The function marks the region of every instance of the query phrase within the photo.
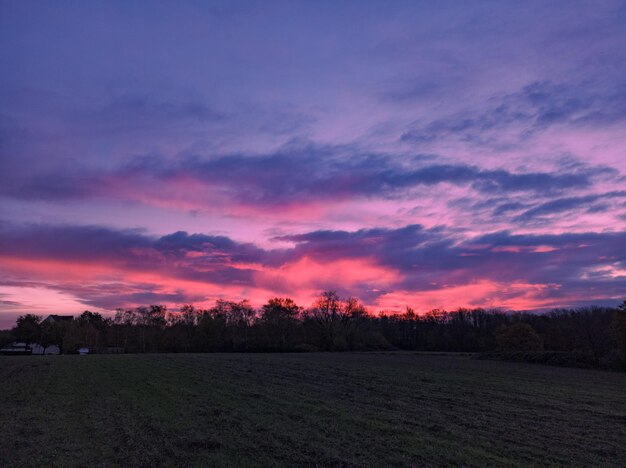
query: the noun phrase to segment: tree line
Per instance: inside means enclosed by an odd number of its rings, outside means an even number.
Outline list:
[[[0,332],[0,345],[15,341],[39,344],[44,347],[57,344],[63,353],[75,353],[80,347],[88,347],[93,352],[276,352],[408,350],[412,351],[481,353],[482,357],[589,367],[601,367],[626,370],[626,301],[618,307],[590,307],[575,309],[559,309],[546,313],[509,313],[495,309],[458,309],[453,311],[435,310],[419,315],[411,307],[400,313],[370,314],[357,298],[341,299],[334,290],[321,293],[311,307],[303,308],[288,298],[273,298],[257,310],[247,301],[218,300],[209,310],[186,304],[178,310],[168,310],[167,306],[157,305],[117,310],[114,317],[106,318],[96,312],[86,311],[72,321],[42,321],[40,316],[29,314],[20,316],[12,329]]]

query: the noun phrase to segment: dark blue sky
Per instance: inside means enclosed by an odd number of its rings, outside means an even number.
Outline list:
[[[626,294],[626,188],[626,3],[622,1],[489,2],[173,2],[0,1],[0,315],[8,319],[26,311],[74,312],[86,307],[102,310],[148,302],[205,304],[221,296],[261,301],[272,294],[290,295],[306,305],[321,289],[330,288],[359,296],[375,310],[413,305],[420,309],[484,305],[518,309],[617,302]]]

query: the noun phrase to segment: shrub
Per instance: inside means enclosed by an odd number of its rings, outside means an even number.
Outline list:
[[[534,329],[527,323],[518,322],[508,325],[501,325],[496,331],[496,341],[500,350],[505,351],[537,351],[542,349],[541,339]]]
[[[601,367],[609,370],[618,371],[626,371],[626,352],[618,350],[612,350],[604,357],[600,361]]]

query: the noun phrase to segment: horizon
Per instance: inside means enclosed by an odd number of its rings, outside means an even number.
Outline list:
[[[394,316],[402,316],[410,311],[417,317],[425,317],[430,313],[453,314],[462,311],[483,311],[489,313],[506,314],[522,314],[539,315],[554,312],[571,312],[588,311],[594,309],[612,309],[619,310],[626,301],[622,301],[618,304],[597,304],[575,307],[558,307],[539,309],[516,310],[499,307],[482,307],[478,306],[470,307],[444,308],[446,307],[417,310],[408,305],[403,309],[386,309],[372,310],[364,305],[364,313],[371,317]],[[233,301],[226,298],[218,298],[215,302],[204,307],[189,303],[174,307],[169,307],[163,304],[145,304],[134,307],[120,307],[113,310],[83,310],[72,313],[67,311],[53,313],[32,311],[27,313],[36,316],[43,320],[49,316],[61,316],[76,319],[85,312],[98,313],[105,319],[113,319],[119,310],[123,312],[131,310],[146,309],[154,306],[159,307],[165,307],[165,315],[181,315],[183,307],[192,306],[195,310],[195,314],[199,316],[214,309],[220,301],[233,304],[239,304],[244,303],[251,307],[257,313],[261,313],[264,305],[268,304],[273,299],[291,299],[287,297],[273,297],[268,299],[262,304],[254,304],[246,299],[239,301]],[[12,317],[7,315],[0,317],[0,331],[11,329],[19,315]],[[300,308],[300,313],[304,314],[316,308],[316,303],[323,294],[335,291],[322,291],[316,300],[309,304],[293,303]],[[358,304],[363,305],[359,299],[353,296],[337,297],[343,303],[354,298]]]
[[[370,311],[414,309],[501,308],[513,311],[540,311],[596,305],[617,307],[626,297],[626,6],[624,1],[427,3],[415,2],[181,2],[110,2],[95,5],[61,1],[37,2],[0,1],[0,248],[0,329],[9,327],[20,314],[80,314],[84,309],[111,315],[115,309],[162,303],[173,310],[187,303],[209,308],[217,299],[248,300],[258,308],[270,297],[289,297],[306,308],[324,289],[359,298]]]

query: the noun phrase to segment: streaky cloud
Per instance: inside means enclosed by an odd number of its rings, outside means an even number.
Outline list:
[[[2,271],[4,279],[20,285],[22,268],[27,268],[49,287],[76,294],[83,301],[111,306],[114,301],[140,303],[150,297],[177,302],[205,297],[192,284],[221,288],[244,287],[251,291],[260,290],[279,281],[289,284],[294,275],[301,276],[299,286],[315,290],[331,281],[338,290],[350,290],[374,305],[382,295],[401,290],[406,295],[463,287],[477,282],[537,285],[537,294],[546,300],[573,301],[585,294],[605,301],[617,298],[626,285],[626,232],[580,233],[525,235],[502,231],[471,237],[445,227],[428,228],[418,225],[409,225],[399,228],[373,228],[350,231],[320,230],[278,237],[274,240],[293,244],[279,249],[266,249],[220,236],[179,232],[163,236],[151,236],[135,230],[120,231],[96,226],[12,225],[4,223],[1,230],[0,255],[5,261]],[[69,277],[51,275],[48,266],[50,261],[85,269],[87,277],[100,268],[104,272],[96,276],[136,278],[122,288],[119,281],[96,282],[90,286]],[[300,273],[297,268],[308,268],[321,274],[325,264],[330,270],[339,267],[343,274],[335,276],[324,274],[323,283],[314,275]],[[371,273],[357,281],[346,276],[350,266],[371,269]],[[380,289],[380,276],[385,274],[385,287]],[[519,289],[515,294],[526,294],[526,289]],[[173,292],[167,285],[176,285]]]

